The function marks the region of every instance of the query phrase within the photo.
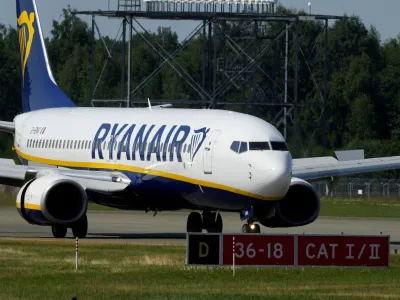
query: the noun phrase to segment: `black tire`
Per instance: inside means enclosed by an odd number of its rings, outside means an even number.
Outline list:
[[[260,225],[259,224],[255,224],[255,227],[253,231],[255,233],[261,233]]]
[[[213,224],[213,229],[214,231],[212,232],[218,233],[222,233],[223,227],[223,225],[222,216],[218,213],[216,217],[216,219],[214,223]]]
[[[221,214],[213,213],[213,221],[210,227],[208,229],[207,227],[207,232],[212,233],[221,233],[223,228],[223,224]]]
[[[202,218],[200,213],[196,212],[191,212],[188,217],[187,222],[187,232],[202,232],[203,224]]]
[[[242,227],[242,233],[250,233],[251,231],[250,226],[248,224],[244,224]]]
[[[65,237],[67,233],[67,227],[61,226],[52,225],[51,227],[52,231],[52,234],[54,238],[65,238]]]
[[[88,222],[86,214],[82,219],[80,219],[77,223],[73,225],[71,229],[72,229],[73,236],[76,238],[76,237],[81,238],[85,238],[87,234],[88,230]]]

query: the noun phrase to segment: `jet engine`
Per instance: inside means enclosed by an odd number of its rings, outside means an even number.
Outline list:
[[[268,217],[262,220],[259,220],[261,224],[267,227],[292,227],[303,226],[313,222],[318,217],[320,209],[320,199],[318,193],[311,184],[301,179],[296,178],[292,178],[291,184],[287,193],[284,198],[278,202],[274,208],[274,212]]]
[[[17,196],[17,207],[20,214],[28,223],[39,225],[67,225],[72,224],[79,220],[86,214],[88,201],[87,195],[83,187],[77,182],[67,177],[58,175],[50,175],[41,177],[27,182],[20,190]]]

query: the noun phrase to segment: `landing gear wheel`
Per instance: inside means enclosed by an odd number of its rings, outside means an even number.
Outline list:
[[[52,230],[52,233],[54,238],[64,238],[66,235],[67,231],[67,227],[61,226],[53,225],[51,226]]]
[[[81,219],[75,224],[72,227],[73,236],[76,237],[81,238],[85,238],[87,234],[88,230],[88,222],[86,214],[82,219]]]
[[[242,233],[250,233],[251,232],[250,227],[248,224],[244,224],[242,227]]]
[[[242,233],[261,233],[260,227],[259,224],[255,224],[251,223],[252,224],[244,224],[242,227]]]
[[[223,223],[221,215],[218,213],[212,213],[212,222],[208,228],[207,229],[208,232],[211,233],[221,233],[223,229]]]
[[[217,233],[222,233],[223,228],[223,224],[222,217],[218,212],[216,220],[214,224],[214,228],[215,228]]]
[[[187,232],[202,232],[203,222],[201,216],[201,214],[197,212],[191,212],[188,217],[187,222]]]

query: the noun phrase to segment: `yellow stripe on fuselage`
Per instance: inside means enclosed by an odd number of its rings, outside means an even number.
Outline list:
[[[28,209],[41,211],[41,209],[40,205],[25,203],[24,206],[25,209]],[[21,209],[21,204],[20,202],[16,202],[16,207],[19,209]]]
[[[272,197],[267,197],[256,194],[224,185],[206,181],[191,178],[167,172],[150,169],[148,169],[120,164],[105,163],[89,162],[76,162],[56,160],[38,157],[29,155],[22,152],[16,148],[16,152],[23,158],[30,161],[51,165],[67,167],[83,168],[96,169],[105,169],[131,172],[163,177],[202,186],[219,189],[242,195],[261,200],[279,200],[282,198]]]

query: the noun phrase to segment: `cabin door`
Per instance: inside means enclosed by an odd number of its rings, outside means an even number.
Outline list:
[[[214,130],[206,141],[204,145],[203,163],[204,173],[207,174],[212,174],[212,166],[213,150],[216,142],[221,132],[220,130]]]

